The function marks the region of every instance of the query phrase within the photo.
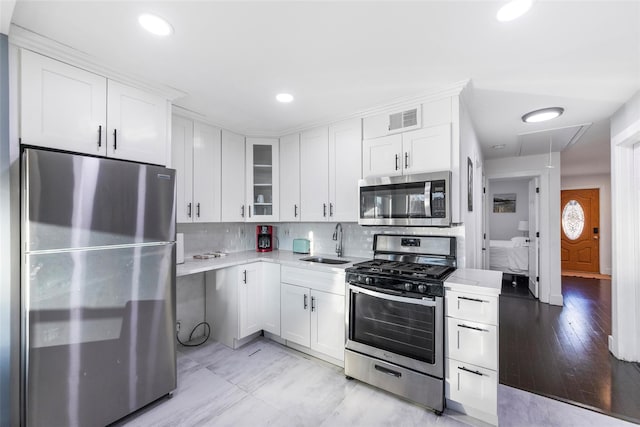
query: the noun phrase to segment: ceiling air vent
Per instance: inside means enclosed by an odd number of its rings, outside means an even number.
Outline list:
[[[413,108],[405,111],[389,115],[389,131],[391,131],[413,127],[418,126],[418,108]]]

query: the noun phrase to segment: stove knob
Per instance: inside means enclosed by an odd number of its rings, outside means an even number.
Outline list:
[[[412,284],[408,283],[406,283],[405,282],[404,287],[406,291],[411,291],[413,287],[412,288]]]
[[[420,293],[425,293],[427,290],[427,286],[423,284],[422,284],[418,286],[418,289]]]
[[[370,285],[372,281],[373,280],[369,277],[366,277],[365,279],[365,283],[366,285]]]

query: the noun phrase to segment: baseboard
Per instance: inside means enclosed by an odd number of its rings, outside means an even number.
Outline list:
[[[607,268],[603,268],[601,274],[606,275],[612,275],[612,268],[610,267],[605,267]]]
[[[559,294],[555,295],[550,295],[549,300],[549,304],[560,306],[563,306],[563,298],[562,294]]]

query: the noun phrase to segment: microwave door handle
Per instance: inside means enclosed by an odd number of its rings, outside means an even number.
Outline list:
[[[427,218],[431,218],[431,182],[425,182],[424,197],[425,217]]]

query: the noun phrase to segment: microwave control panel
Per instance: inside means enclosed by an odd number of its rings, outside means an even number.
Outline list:
[[[444,179],[437,181],[431,181],[431,217],[436,218],[446,218],[446,204],[445,183]]]

